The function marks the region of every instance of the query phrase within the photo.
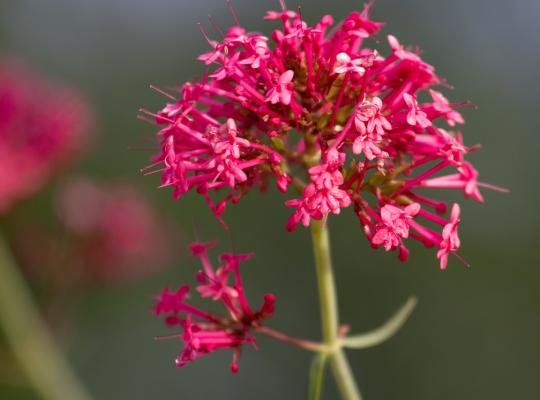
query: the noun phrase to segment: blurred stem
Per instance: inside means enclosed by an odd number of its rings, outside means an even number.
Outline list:
[[[323,339],[324,343],[331,349],[336,349],[328,354],[329,359],[335,379],[343,400],[360,400],[361,396],[345,354],[341,348],[339,343],[340,339],[338,334],[339,326],[337,296],[331,258],[328,230],[325,221],[312,221],[311,226],[312,238],[319,291],[321,320]],[[316,390],[315,386],[323,383],[313,379],[310,383],[311,390]]]
[[[4,336],[1,336],[2,342],[0,342],[0,386],[4,385],[8,385],[14,387],[28,387],[28,382],[26,376],[21,369],[17,364],[11,351],[3,346],[1,346],[5,344],[4,340]]]
[[[30,381],[44,400],[91,400],[90,396],[72,372],[50,333],[45,323],[41,318],[36,306],[4,239],[0,235],[0,323],[5,333],[6,338],[16,358]]]
[[[324,377],[324,374],[327,357],[327,353],[317,353],[314,357],[310,369],[309,396],[309,400],[321,400]]]
[[[286,343],[302,348],[306,350],[311,351],[318,353],[324,353],[329,352],[327,348],[324,344],[294,337],[288,335],[276,330],[263,326],[254,329],[259,333],[264,334],[268,336]]]

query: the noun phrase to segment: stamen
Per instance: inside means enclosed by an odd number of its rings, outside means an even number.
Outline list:
[[[143,172],[151,168],[158,166],[162,164],[162,161],[157,161],[159,162],[156,162],[152,164],[147,166],[140,169],[140,172]]]
[[[225,38],[225,34],[215,19],[210,15],[208,15],[208,18],[213,27],[218,33],[222,38]]]
[[[197,24],[199,28],[199,29],[203,36],[212,47],[215,47],[212,44],[212,42],[208,35],[204,29],[202,23],[198,22]]]
[[[502,187],[486,183],[480,182],[477,183],[478,186],[493,190],[502,193],[509,193],[510,191],[509,189]]]
[[[238,17],[234,8],[232,4],[232,0],[227,0],[227,5],[229,9],[236,24],[236,26],[240,27],[241,25],[239,21]]]
[[[149,123],[153,125],[158,125],[156,121],[148,118],[144,116],[138,114],[136,118],[142,121]]]
[[[470,267],[472,265],[469,262],[456,252],[452,252],[450,253],[463,263],[466,267]]]
[[[149,85],[150,88],[155,91],[173,100],[177,101],[178,99],[172,95],[157,87],[153,85]]]
[[[140,112],[153,117],[157,119],[158,118],[162,119],[172,124],[174,123],[174,121],[168,118],[151,112],[145,109],[141,108],[140,107],[139,112]]]
[[[183,337],[183,334],[172,334],[170,335],[156,336],[155,335],[154,340],[165,340],[181,338]]]
[[[145,172],[144,171],[143,176],[149,176],[157,173],[166,171],[168,169],[166,168],[161,168],[163,169],[154,170],[154,171]]]

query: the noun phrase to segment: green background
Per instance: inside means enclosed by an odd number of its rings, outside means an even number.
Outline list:
[[[540,140],[537,128],[540,99],[537,75],[540,70],[540,2],[533,0],[500,1],[460,0],[421,1],[381,0],[375,4],[374,19],[388,22],[380,38],[381,49],[387,50],[385,35],[393,32],[403,44],[420,45],[425,59],[456,88],[448,96],[452,101],[471,100],[479,109],[463,111],[467,122],[463,129],[466,144],[483,143],[483,150],[470,156],[485,181],[510,188],[508,195],[485,191],[486,205],[462,202],[462,255],[473,265],[468,269],[452,258],[448,270],[440,272],[434,252],[413,245],[410,261],[400,264],[395,254],[371,250],[350,210],[330,220],[342,320],[358,332],[376,327],[412,294],[419,296],[419,306],[402,331],[392,340],[376,348],[349,353],[359,383],[367,399],[537,399],[540,392],[540,278],[537,198],[539,194],[537,158]],[[219,238],[223,249],[230,249],[230,240],[200,197],[191,195],[175,203],[167,190],[156,191],[158,176],[143,178],[137,170],[146,165],[153,150],[132,150],[153,136],[154,128],[134,118],[140,105],[156,111],[165,101],[147,86],[175,84],[201,74],[202,66],[194,57],[208,49],[195,24],[211,14],[225,27],[231,22],[224,0],[163,0],[141,1],[115,0],[0,1],[0,51],[20,58],[49,76],[64,79],[81,89],[96,110],[98,139],[74,171],[102,179],[126,179],[146,191],[163,217],[177,224],[185,239],[177,243],[177,256],[166,271],[134,284],[88,289],[75,314],[75,334],[65,345],[72,363],[96,399],[299,399],[307,397],[307,370],[311,355],[261,337],[259,351],[245,348],[238,375],[229,374],[230,352],[210,356],[180,370],[174,368],[174,357],[182,345],[176,341],[154,342],[153,336],[169,332],[148,313],[152,295],[165,286],[191,281],[198,264],[185,253],[195,225],[204,239]],[[287,234],[283,228],[289,212],[282,204],[286,197],[272,190],[264,195],[253,192],[225,214],[239,251],[255,251],[256,257],[243,269],[249,297],[258,305],[263,293],[272,292],[278,297],[277,310],[271,325],[295,335],[317,339],[319,335],[318,305],[308,230]],[[267,8],[278,9],[277,1],[234,0],[240,20],[249,29],[269,33],[274,25],[260,20]],[[338,21],[362,2],[307,0],[302,2],[303,17],[310,23],[330,12]],[[33,399],[38,397],[14,375],[8,358],[3,353],[0,386],[0,399]],[[46,199],[34,199],[41,214],[49,213]],[[327,384],[325,399],[338,398],[332,383]],[[448,199],[461,199],[461,195],[450,194]]]

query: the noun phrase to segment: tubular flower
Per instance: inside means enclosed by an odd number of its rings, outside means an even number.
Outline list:
[[[352,60],[347,53],[341,52],[336,57],[336,65],[334,69],[334,73],[343,74],[349,72],[355,72],[361,75],[365,74],[365,70],[363,67],[363,62],[360,58]]]
[[[460,212],[460,208],[458,204],[454,204],[451,211],[450,221],[444,227],[442,233],[442,240],[440,241],[439,248],[437,255],[441,262],[441,269],[445,269],[446,267],[449,253],[457,250],[460,246],[460,241],[457,230],[460,222],[459,216]]]
[[[408,238],[409,234],[409,222],[413,217],[417,215],[420,209],[420,204],[414,203],[402,209],[391,205],[385,205],[381,210],[380,225],[376,226],[376,231],[371,240],[374,246],[383,245],[386,251],[401,245],[401,238]]]
[[[482,201],[478,186],[497,188],[478,182],[476,170],[464,159],[466,155],[477,148],[464,146],[461,134],[446,130],[464,122],[463,117],[454,109],[466,103],[452,103],[432,88],[442,83],[432,66],[422,60],[418,51],[406,50],[392,34],[387,37],[389,46],[379,51],[365,46],[363,40],[377,34],[384,24],[370,20],[371,2],[360,12],[353,12],[341,23],[333,27],[333,19],[328,14],[312,27],[302,20],[301,14],[288,10],[282,1],[282,10],[269,12],[264,19],[282,22],[269,38],[258,33],[248,32],[236,24],[218,41],[207,38],[211,51],[199,57],[212,70],[197,81],[186,83],[172,93],[161,92],[174,100],[156,114],[145,111],[161,128],[158,135],[162,150],[155,158],[155,168],[162,173],[162,186],[173,186],[176,199],[193,189],[204,197],[219,218],[229,203],[237,203],[254,186],[264,189],[272,178],[283,193],[294,187],[302,196],[284,202],[294,210],[286,226],[291,231],[300,223],[305,226],[352,206],[366,235],[375,247],[381,245],[387,250],[399,249],[401,259],[406,259],[408,251],[402,241],[409,238],[419,240],[427,246],[440,246],[443,240],[441,234],[425,226],[424,222],[434,223],[442,229],[451,221],[443,216],[448,207],[444,202],[419,192],[419,188],[454,188],[464,190],[467,197]],[[421,103],[422,93],[430,94],[432,102]],[[218,201],[214,195],[219,191],[226,192]],[[452,254],[459,246],[448,246]]]
[[[359,154],[363,153],[368,160],[372,160],[377,157],[384,158],[389,155],[377,145],[381,142],[385,132],[392,129],[390,122],[381,114],[382,102],[380,98],[375,97],[370,101],[363,101],[357,108],[355,115],[355,126],[359,135],[354,140],[352,144],[352,150],[354,154]]]
[[[256,312],[251,308],[246,298],[239,269],[239,263],[250,259],[253,254],[222,254],[220,259],[224,264],[215,270],[212,266],[208,256],[208,251],[214,243],[194,243],[191,247],[192,253],[200,258],[203,268],[197,275],[198,286],[197,291],[203,297],[207,297],[222,304],[227,312],[225,316],[204,311],[188,303],[189,287],[185,285],[174,291],[165,288],[158,297],[153,310],[154,314],[158,316],[164,315],[166,324],[171,327],[180,327],[184,331],[180,336],[185,346],[176,360],[176,367],[182,367],[200,357],[218,350],[229,349],[233,351],[233,358],[230,370],[235,373],[239,370],[238,361],[243,345],[248,344],[255,347],[256,342],[252,332],[262,326],[262,321],[273,316],[275,305],[275,298],[273,294],[266,294],[260,308]]]
[[[14,204],[38,191],[50,178],[57,169],[71,159],[83,147],[86,142],[90,120],[88,107],[79,96],[68,88],[54,86],[28,70],[17,62],[0,60],[0,214],[7,212]]]

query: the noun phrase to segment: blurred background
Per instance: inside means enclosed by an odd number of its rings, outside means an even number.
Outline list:
[[[483,149],[469,158],[481,173],[481,180],[510,188],[508,195],[485,191],[486,205],[462,201],[461,254],[473,265],[468,269],[452,258],[448,269],[440,272],[434,252],[413,246],[410,260],[403,265],[394,254],[371,250],[349,209],[341,218],[331,218],[332,241],[340,299],[341,317],[356,332],[372,329],[385,320],[411,294],[417,294],[420,304],[406,325],[394,338],[378,347],[349,353],[359,383],[367,399],[534,399],[540,394],[540,315],[539,214],[535,208],[539,191],[536,166],[540,137],[536,130],[540,100],[537,73],[540,69],[540,2],[533,0],[499,1],[419,1],[379,0],[374,7],[373,20],[388,22],[381,36],[381,46],[386,46],[384,35],[394,33],[402,43],[421,46],[424,58],[456,89],[446,93],[452,101],[471,100],[478,110],[462,109],[465,119],[464,134],[466,144],[483,143]],[[69,311],[69,328],[54,327],[73,366],[95,399],[206,398],[237,399],[299,399],[307,397],[307,370],[311,355],[261,337],[259,351],[245,349],[237,376],[228,371],[230,352],[202,359],[178,371],[173,361],[182,344],[175,340],[154,342],[153,336],[169,333],[149,312],[153,295],[165,287],[191,281],[198,264],[185,250],[196,229],[202,239],[220,239],[222,249],[230,249],[230,240],[201,198],[192,194],[176,203],[167,189],[157,190],[159,176],[142,177],[138,169],[149,164],[155,128],[135,119],[139,106],[158,111],[166,102],[147,85],[165,86],[189,80],[203,70],[194,58],[208,48],[196,25],[210,14],[224,27],[232,22],[224,0],[156,0],[149,2],[121,0],[84,0],[0,1],[0,52],[24,60],[30,67],[54,79],[64,80],[81,92],[93,109],[95,137],[83,159],[70,167],[69,173],[89,176],[101,182],[128,182],[144,195],[168,230],[173,253],[160,269],[142,278],[86,285]],[[249,296],[257,304],[264,292],[275,292],[278,302],[272,326],[298,336],[319,339],[318,301],[308,230],[301,229],[285,236],[285,221],[290,211],[281,205],[285,197],[273,190],[263,196],[253,192],[225,214],[239,251],[254,251],[257,255],[243,271]],[[0,353],[0,399],[38,399],[3,344]],[[278,1],[233,0],[240,20],[246,28],[269,33],[274,25],[261,19],[267,9],[278,9]],[[328,12],[338,20],[362,6],[361,1],[302,0],[302,14],[310,24]],[[54,215],[51,193],[53,185],[14,211],[35,226],[47,226]],[[338,398],[332,382],[328,378],[325,399]]]

